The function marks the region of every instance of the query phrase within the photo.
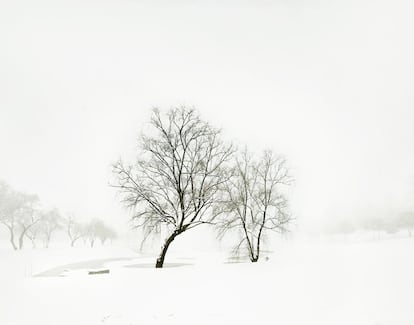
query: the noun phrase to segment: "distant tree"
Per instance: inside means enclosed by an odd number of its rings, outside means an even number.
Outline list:
[[[77,222],[73,216],[69,216],[64,222],[66,226],[66,232],[70,240],[71,247],[74,247],[75,243],[80,239],[85,237],[85,227],[81,224]]]
[[[407,231],[408,235],[411,236],[414,229],[414,212],[407,211],[394,216],[390,215],[388,216],[384,216],[378,215],[364,218],[359,221],[358,225],[359,229],[375,233],[378,240],[381,236],[381,234],[387,234],[391,235],[396,234],[402,231]]]
[[[51,209],[53,210],[46,211],[41,214],[41,219],[39,225],[40,225],[40,229],[43,234],[44,238],[44,244],[45,248],[48,248],[49,246],[52,235],[55,231],[62,227],[62,218],[58,210],[56,209]]]
[[[361,222],[361,228],[367,231],[373,232],[377,237],[377,239],[380,239],[382,233],[386,232],[389,227],[389,221],[387,221],[384,217],[380,216],[371,216],[373,217],[368,217],[363,219]]]
[[[400,228],[399,229],[398,221],[394,218],[384,219],[382,226],[382,230],[386,233],[390,235],[393,235],[399,232]]]
[[[414,212],[407,211],[400,214],[396,217],[396,228],[399,230],[403,230],[407,231],[409,236],[411,237],[414,229]]]
[[[15,234],[17,226],[17,219],[19,211],[22,209],[23,204],[21,196],[11,188],[8,184],[4,182],[0,182],[0,222],[9,230],[10,236],[10,242],[14,250],[19,249],[15,242]]]
[[[336,229],[335,229],[337,233],[348,234],[354,233],[356,230],[356,226],[352,222],[345,220],[343,220],[343,221],[339,223]]]
[[[85,232],[86,237],[89,242],[91,248],[93,248],[96,240],[97,239],[99,238],[99,234],[105,226],[104,225],[102,221],[98,219],[93,219],[86,225],[85,229],[86,233]]]
[[[29,228],[26,232],[26,237],[31,241],[33,249],[34,248],[36,248],[36,240],[39,236],[39,234],[41,234],[42,227],[40,222],[38,222],[38,223]]]
[[[236,160],[233,177],[227,182],[225,199],[219,207],[222,211],[223,216],[217,225],[220,239],[228,232],[238,233],[240,239],[235,247],[234,252],[238,254],[241,248],[246,249],[251,261],[255,262],[259,259],[262,241],[268,231],[284,232],[292,219],[288,211],[288,203],[282,188],[291,184],[292,180],[284,159],[275,155],[270,151],[265,151],[261,159],[255,161],[246,149]]]
[[[85,230],[85,236],[89,242],[90,246],[93,248],[97,239],[100,241],[103,246],[107,240],[112,240],[116,237],[116,233],[112,228],[105,224],[102,220],[96,218],[94,219],[93,219],[86,225]]]
[[[352,220],[345,218],[344,219],[334,220],[335,221],[327,226],[326,230],[328,233],[338,235],[338,234],[346,236],[355,232],[358,230],[358,223]]]
[[[20,233],[19,236],[19,249],[22,249],[24,245],[24,239],[28,230],[29,230],[34,226],[40,221],[39,206],[40,202],[37,195],[27,194],[19,194],[22,196],[22,200],[23,204],[22,208],[18,214],[17,222]]]
[[[220,190],[228,177],[225,165],[232,155],[234,150],[231,145],[224,144],[220,137],[220,130],[214,128],[200,118],[196,111],[191,108],[181,107],[172,109],[166,114],[161,114],[159,110],[154,109],[151,120],[151,125],[154,132],[150,135],[143,135],[140,139],[140,146],[139,159],[132,165],[125,165],[121,160],[112,167],[116,180],[114,186],[118,188],[121,194],[123,203],[133,210],[133,220],[136,227],[143,227],[146,234],[144,238],[154,233],[159,233],[162,225],[166,228],[167,236],[154,266],[160,269],[163,265],[167,250],[176,237],[185,232],[201,225],[211,223],[215,216],[210,208],[218,202]]]
[[[97,225],[96,232],[97,236],[99,239],[102,245],[104,245],[107,240],[109,240],[111,241],[117,237],[115,230],[110,227],[102,222],[101,222]]]
[[[15,250],[24,248],[24,239],[28,231],[40,221],[38,210],[39,198],[35,195],[26,194],[18,192],[12,189],[8,184],[1,182],[0,185],[0,222],[9,230],[10,236],[10,243]],[[15,239],[17,235],[18,241],[18,245],[16,244]]]

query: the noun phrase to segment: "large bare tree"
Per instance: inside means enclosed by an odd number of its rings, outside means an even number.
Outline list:
[[[120,161],[115,164],[113,168],[116,178],[115,186],[120,190],[123,203],[134,211],[133,220],[136,227],[144,227],[145,237],[160,230],[162,224],[169,231],[155,264],[157,268],[162,268],[168,248],[175,238],[184,232],[204,224],[211,223],[216,216],[211,208],[217,201],[221,190],[228,178],[226,164],[234,151],[232,145],[224,143],[220,138],[221,132],[202,120],[194,109],[184,107],[174,108],[163,114],[157,109],[152,111],[151,124],[154,132],[150,135],[142,135],[139,142],[140,150],[137,161],[132,165],[127,165]]]
[[[251,261],[255,262],[259,259],[263,240],[268,230],[281,232],[285,230],[291,219],[287,209],[288,203],[282,188],[292,182],[285,160],[281,157],[273,155],[271,151],[265,151],[262,157],[258,160],[254,160],[251,155],[245,149],[236,160],[232,178],[226,184],[226,198],[218,208],[223,214],[221,220],[217,224],[220,239],[228,232],[237,233],[239,239],[235,247],[235,253],[239,253],[240,249],[246,249]]]

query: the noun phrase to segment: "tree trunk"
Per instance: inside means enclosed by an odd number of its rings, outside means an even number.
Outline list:
[[[253,254],[253,259],[250,261],[254,262],[257,262],[259,258],[260,254],[260,244],[262,231],[263,227],[262,227],[260,231],[259,235],[257,239],[256,252],[256,254]]]
[[[24,243],[24,239],[25,231],[24,231],[20,234],[19,239],[19,250],[23,249]]]
[[[256,262],[258,261],[260,253],[260,240],[259,237],[257,243],[256,248],[256,252],[255,252],[253,247],[253,249],[250,253],[250,258],[251,262],[255,263]],[[254,247],[253,245],[251,246]]]
[[[158,268],[162,268],[164,263],[165,256],[169,247],[169,246],[171,243],[179,233],[178,231],[174,231],[166,240],[163,246],[162,247],[159,257],[157,258],[155,267]]]
[[[260,252],[261,238],[264,227],[265,226],[267,209],[265,209],[264,213],[263,211],[263,216],[260,229],[258,234],[256,246],[256,255],[252,254],[253,258],[250,260],[253,262],[257,262],[259,258]]]
[[[48,234],[45,239],[45,245],[44,243],[45,248],[49,248],[50,240],[51,240],[51,236],[52,235]]]
[[[17,250],[18,249],[15,243],[14,238],[14,233],[13,229],[10,229],[10,241],[12,246],[14,250]]]
[[[72,240],[71,241],[71,247],[75,247],[74,246],[76,239]]]

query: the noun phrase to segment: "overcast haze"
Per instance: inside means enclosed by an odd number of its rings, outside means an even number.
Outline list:
[[[111,163],[120,157],[134,157],[136,147],[136,138],[149,117],[151,107],[167,108],[179,104],[194,105],[205,119],[224,130],[227,138],[259,149],[270,147],[287,157],[296,181],[292,194],[292,210],[305,224],[322,219],[392,213],[414,209],[414,109],[413,86],[414,64],[412,4],[408,1],[175,1],[173,6],[167,1],[3,1],[0,10],[0,177],[16,188],[39,194],[42,202],[87,217],[97,216],[120,223],[128,221],[126,215],[108,184]]]

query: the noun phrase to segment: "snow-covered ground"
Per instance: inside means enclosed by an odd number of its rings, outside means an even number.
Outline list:
[[[167,267],[163,269],[153,269],[154,257],[141,256],[129,249],[120,247],[96,248],[59,248],[12,251],[7,247],[0,248],[0,309],[0,325],[108,324],[116,325],[165,324],[205,324],[358,325],[414,325],[414,239],[395,239],[388,240],[352,243],[323,241],[316,242],[292,241],[276,250],[269,260],[256,263],[226,263],[225,254],[206,253],[180,254],[173,252],[167,256]],[[110,274],[88,275],[86,271],[98,268],[110,268]]]

